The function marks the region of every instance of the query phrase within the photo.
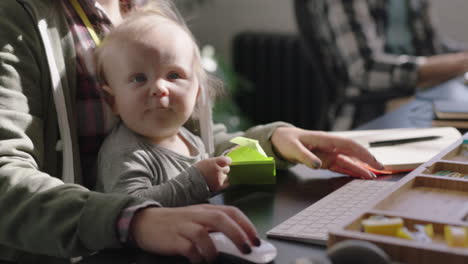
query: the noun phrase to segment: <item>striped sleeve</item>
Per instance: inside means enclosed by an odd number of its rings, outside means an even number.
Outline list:
[[[410,89],[415,87],[417,82],[417,74],[420,57],[404,55],[394,55],[385,53],[385,44],[383,39],[379,34],[376,24],[370,12],[368,1],[362,0],[347,1],[347,0],[331,1],[328,10],[327,17],[332,35],[334,35],[339,55],[342,59],[348,72],[351,84],[361,89],[370,91],[383,90],[398,87],[405,89]]]
[[[122,211],[117,222],[117,230],[119,239],[121,243],[129,246],[136,247],[135,242],[129,231],[131,222],[136,213],[140,210],[150,207],[160,207],[159,203],[152,201],[146,201],[142,203],[137,205],[131,205]]]

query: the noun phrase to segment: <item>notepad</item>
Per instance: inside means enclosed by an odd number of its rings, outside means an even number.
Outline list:
[[[433,127],[443,127],[448,126],[455,127],[462,130],[467,130],[468,128],[468,119],[433,119],[431,124],[432,124]]]
[[[435,114],[438,119],[456,119],[460,120],[460,119],[468,121],[468,101],[462,101],[442,100],[436,100],[433,102],[433,106],[434,112]]]
[[[432,122],[432,126],[452,126],[461,129],[468,129],[468,101],[462,101],[440,100],[436,100],[433,102],[433,106],[435,117]]]
[[[434,128],[405,128],[391,129],[369,130],[342,131],[336,132],[330,132],[334,134],[353,139],[368,149],[385,167],[385,171],[389,172],[406,171],[412,170],[427,161],[461,137],[460,131],[452,127],[436,127]],[[404,138],[421,137],[424,136],[440,136],[440,138],[432,140],[415,142],[390,146],[378,147],[373,148],[369,146],[369,142],[376,141],[391,140]]]

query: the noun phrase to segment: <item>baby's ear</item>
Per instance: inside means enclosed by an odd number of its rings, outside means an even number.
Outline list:
[[[105,100],[114,114],[117,115],[119,114],[115,102],[115,98],[113,92],[113,91],[110,86],[109,86],[105,84],[102,86],[104,97]]]
[[[197,99],[199,99],[201,95],[202,90],[203,88],[201,84],[199,84],[197,94]]]
[[[198,90],[196,96],[196,100],[194,108],[192,112],[191,118],[195,119],[199,119],[200,117],[200,107],[202,98],[201,97],[202,93],[202,89],[203,89],[201,85],[199,85]]]
[[[109,85],[105,84],[104,84],[101,86],[104,91],[109,95],[113,96],[114,94],[112,89]]]

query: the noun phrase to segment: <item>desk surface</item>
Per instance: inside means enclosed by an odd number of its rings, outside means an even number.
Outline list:
[[[290,171],[279,171],[277,177],[278,181],[276,185],[232,187],[224,193],[212,198],[211,202],[215,204],[224,204],[236,206],[246,214],[256,227],[261,237],[265,239],[267,231],[348,182],[351,178],[342,176],[323,170],[318,171],[310,170],[302,166],[296,166]],[[418,93],[413,101],[397,109],[358,128],[363,129],[399,128],[408,127],[430,127],[433,116],[432,107],[432,100],[437,99],[460,100],[460,98],[468,98],[468,88],[462,83],[461,79],[455,79],[426,91]],[[109,250],[84,259],[81,263],[86,264],[105,263],[189,263],[183,259],[157,256],[139,251],[119,250]],[[267,239],[277,247],[279,253],[274,263],[290,263],[297,258],[309,256],[315,254],[324,254],[325,247],[310,244],[274,239]],[[396,180],[402,176],[388,177],[382,180]]]

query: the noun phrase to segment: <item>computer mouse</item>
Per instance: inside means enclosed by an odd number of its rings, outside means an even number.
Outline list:
[[[275,246],[269,242],[265,240],[261,239],[261,245],[257,247],[252,246],[252,252],[249,254],[243,254],[227,236],[220,232],[214,232],[209,234],[214,243],[216,248],[221,255],[224,254],[231,258],[234,257],[243,260],[247,263],[256,263],[263,264],[268,263],[275,259],[277,255],[277,250]]]

